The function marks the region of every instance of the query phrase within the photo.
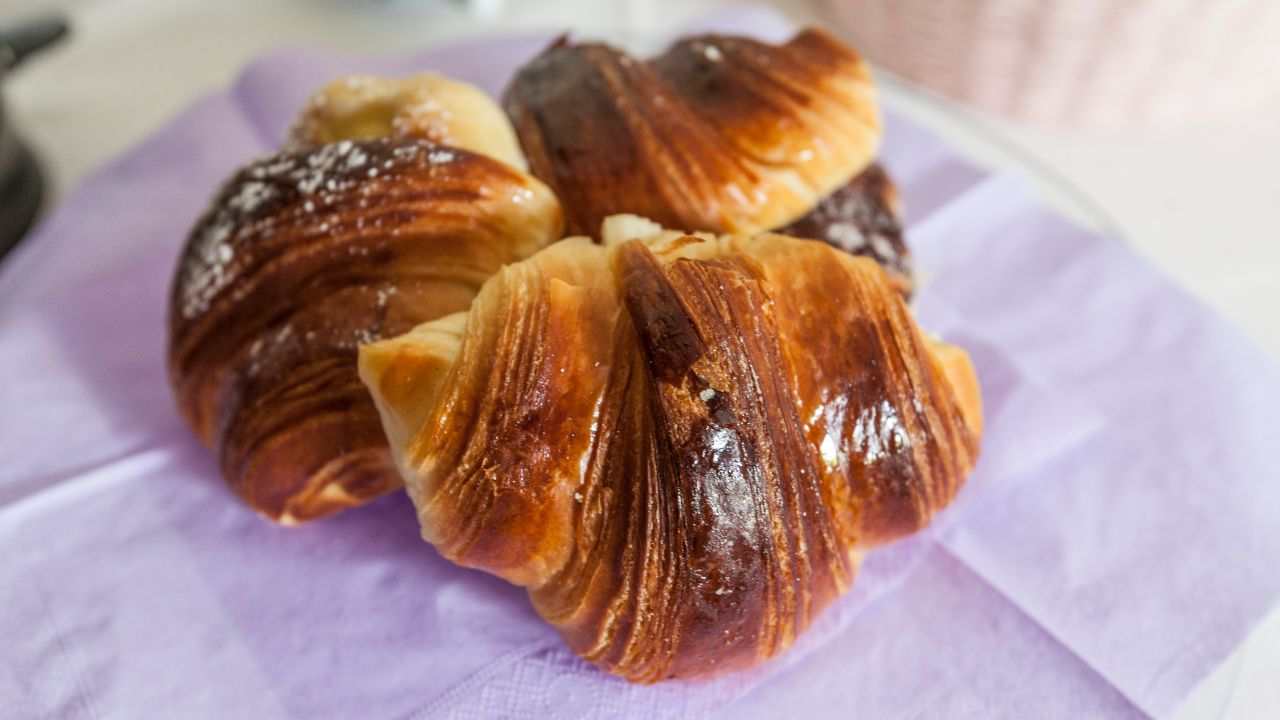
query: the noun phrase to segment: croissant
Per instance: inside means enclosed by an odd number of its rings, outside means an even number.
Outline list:
[[[704,676],[754,664],[785,649],[825,605],[849,587],[864,551],[920,528],[954,496],[975,461],[983,422],[976,378],[965,352],[922,335],[888,273],[868,258],[851,256],[823,243],[773,234],[718,236],[663,231],[653,222],[626,216],[607,220],[601,245],[583,237],[564,240],[500,271],[487,282],[469,309],[419,326],[406,335],[361,346],[358,371],[373,397],[426,538],[453,562],[491,572],[526,589],[536,609],[581,657],[635,682]]]
[[[871,71],[854,50],[821,30],[808,29],[778,47],[746,38],[709,35],[682,39],[656,59],[642,63],[607,45],[557,42],[516,73],[503,98],[534,174],[552,187],[565,204],[570,232],[592,234],[606,216],[628,211],[670,226],[721,232],[749,233],[782,228],[825,206],[803,226],[808,236],[836,242],[845,249],[862,238],[857,253],[886,259],[888,268],[910,285],[904,245],[892,241],[881,226],[887,217],[896,224],[896,202],[885,202],[882,169],[860,180],[873,160],[882,134]],[[870,206],[882,210],[873,217],[864,210]],[[867,202],[856,202],[863,193],[871,193]],[[828,234],[826,226],[841,225]]]
[[[910,252],[905,242],[900,218],[901,209],[896,187],[881,165],[873,164],[846,184],[824,198],[807,214],[775,232],[797,237],[821,240],[850,254],[869,257],[877,262],[889,273],[891,281],[905,297],[910,297],[914,287],[913,270]]]
[[[477,112],[477,91],[429,78],[408,81],[357,123],[355,104],[315,100],[293,134],[292,148],[248,165],[227,182],[193,230],[179,259],[169,304],[169,375],[182,414],[201,441],[217,453],[225,480],[250,506],[274,520],[290,525],[363,502],[400,486],[375,409],[356,372],[357,345],[404,332],[425,321],[467,308],[485,280],[505,264],[525,258],[562,236],[563,216],[551,191],[511,162],[515,137],[496,104]],[[464,129],[457,121],[442,135],[376,125],[376,117],[428,117],[442,107],[470,113],[483,130],[506,126],[506,133]],[[462,143],[472,149],[439,144],[423,137]]]
[[[571,233],[593,233],[607,215],[625,212],[648,217],[667,226],[719,232],[751,233],[766,230],[823,240],[847,252],[871,257],[885,266],[904,295],[910,295],[913,282],[909,251],[902,239],[899,202],[892,181],[873,159],[882,134],[871,72],[856,52],[825,32],[809,28],[778,47],[745,38],[710,35],[682,39],[653,61],[639,62],[619,50],[600,44],[572,44],[562,38],[518,72],[504,93],[504,102],[535,175],[552,187],[565,204]]]
[[[288,145],[295,148],[322,145],[343,140],[375,139],[388,137],[425,139],[440,144],[475,150],[522,170],[528,169],[512,127],[500,108],[481,89],[436,74],[424,73],[401,79],[370,76],[351,76],[335,80],[311,96],[291,129]]]

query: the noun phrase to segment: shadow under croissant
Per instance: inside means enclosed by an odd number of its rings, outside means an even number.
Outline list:
[[[283,528],[267,522],[234,496],[222,478],[215,457],[185,427],[172,402],[168,385],[155,379],[164,377],[164,317],[171,259],[154,253],[122,253],[115,262],[83,281],[68,300],[43,307],[46,326],[74,368],[74,380],[92,398],[88,405],[105,412],[107,422],[120,431],[121,443],[111,448],[112,456],[86,460],[106,461],[151,447],[172,448],[191,481],[206,482],[227,500],[216,508],[183,506],[185,514],[173,523],[174,529],[192,542],[194,561],[234,554],[248,558],[262,552],[296,561],[306,558],[337,563],[412,558],[399,564],[407,572],[433,582],[435,577],[465,578],[481,595],[506,597],[526,607],[525,592],[485,573],[459,567],[441,558],[433,547],[421,539],[414,508],[405,494],[397,491],[366,506],[297,528]],[[215,576],[226,571],[226,563],[209,563],[208,570]],[[524,614],[541,626],[528,608]]]
[[[429,553],[432,560],[416,571],[408,571],[376,565],[382,556],[374,555],[357,560],[362,563],[373,562],[382,576],[374,579],[374,586],[381,587],[387,578],[403,578],[406,571],[422,579],[434,575],[452,578],[469,578],[476,573],[441,567],[442,560],[431,550],[425,550],[417,539],[416,524],[411,522],[414,517],[405,507],[403,496],[398,495],[381,501],[359,511],[346,513],[315,528],[306,528],[304,538],[321,538],[314,541],[330,550],[314,555],[309,554],[313,541],[308,539],[298,540],[301,548],[279,548],[277,538],[282,537],[276,529],[247,531],[242,523],[243,511],[232,520],[236,532],[229,533],[224,529],[201,537],[201,541],[216,544],[218,537],[237,537],[234,552],[248,557],[249,551],[259,546],[270,548],[271,552],[284,552],[293,565],[295,551],[304,564],[308,561],[323,562],[325,567],[347,564],[341,555],[346,543],[331,533],[340,532],[349,533],[354,537],[365,535],[387,538],[387,550],[390,555],[414,552],[419,564],[421,554]],[[290,589],[291,602],[305,603],[308,608],[316,607],[315,599],[324,599],[334,588],[317,584],[309,577],[306,590]],[[525,614],[529,613],[528,603],[521,598],[523,592],[487,578],[482,587],[501,587],[496,596],[504,598],[519,598]],[[244,612],[244,601],[230,593],[220,593],[219,597],[225,600],[233,599],[236,611]],[[420,603],[431,603],[431,593],[412,593]],[[399,528],[395,539],[383,534],[391,528]],[[351,579],[345,576],[339,582],[342,591],[354,591],[342,584]],[[250,532],[247,543],[238,542],[246,533]],[[333,646],[327,646],[323,652],[337,652]],[[373,603],[381,603],[383,599],[379,592]],[[237,574],[231,580],[235,583],[243,582]],[[183,522],[180,526],[185,533],[190,529]],[[339,648],[344,648],[345,640],[335,644]],[[438,637],[423,641],[439,643]],[[250,602],[248,613],[256,609]],[[269,587],[273,583],[268,577],[266,583]],[[340,629],[332,632],[341,634],[345,631]],[[220,573],[224,571],[222,567],[215,567]],[[318,606],[325,607],[325,603],[319,601]],[[418,549],[411,551],[410,543]],[[425,584],[433,580],[421,579]],[[467,583],[480,582],[468,579]],[[279,598],[267,598],[278,602]]]
[[[422,647],[447,648],[490,625],[490,632],[557,642],[550,629],[535,616],[523,591],[489,575],[453,565],[421,539],[414,508],[399,491],[361,508],[295,529],[270,524],[236,498],[223,480],[215,458],[185,427],[169,396],[163,357],[164,315],[171,259],[158,253],[124,252],[85,279],[61,302],[42,306],[43,323],[71,367],[66,380],[87,392],[86,406],[99,410],[121,440],[85,462],[95,465],[158,446],[173,454],[174,484],[188,486],[162,507],[169,516],[157,518],[154,542],[176,537],[186,548],[187,568],[204,581],[190,591],[204,595],[239,632],[221,642],[240,644],[281,692],[281,701],[293,715],[323,713],[332,701],[314,690],[333,682],[330,671],[348,677],[392,659],[409,657]],[[325,674],[299,675],[298,666],[283,667],[272,658],[330,655],[330,661],[305,666]],[[333,609],[367,608],[369,617],[339,619]],[[448,608],[482,608],[481,619],[468,619],[468,610],[449,613]],[[387,652],[386,634],[397,635],[401,652]],[[262,632],[263,618],[269,618],[273,632]]]
[[[459,567],[443,559],[432,546],[422,541],[413,505],[400,491],[373,503],[300,528],[280,528],[265,522],[240,501],[220,503],[217,507],[188,503],[175,508],[170,527],[193,550],[187,555],[216,603],[235,624],[245,629],[238,639],[260,658],[290,657],[308,653],[333,653],[339,667],[372,667],[390,657],[376,639],[390,630],[401,635],[404,653],[413,653],[413,645],[448,647],[455,617],[440,612],[442,594],[469,605],[496,609],[489,617],[501,623],[488,631],[529,638],[522,646],[542,648],[541,655],[516,658],[514,662],[552,663],[563,673],[586,668],[532,610],[526,591],[480,571]],[[75,301],[45,307],[55,337],[74,361],[83,386],[140,448],[157,444],[176,447],[190,479],[211,483],[215,492],[233,501],[212,456],[188,433],[173,408],[166,384],[154,382],[165,373],[161,352],[168,258],[125,254],[76,290]],[[886,589],[864,572],[852,595],[827,609],[800,641],[823,634],[821,628],[857,611]],[[283,698],[291,712],[304,713],[323,708],[297,675],[263,661],[263,671],[299,693]],[[387,605],[400,605],[413,622],[336,620],[331,608],[366,608],[377,619]],[[279,633],[252,632],[264,615],[279,618]],[[277,574],[281,566],[293,567],[286,590]],[[900,553],[888,548],[871,555],[889,560]],[[309,677],[312,686],[323,686],[330,678]],[[776,660],[750,672],[771,672]],[[624,682],[597,670],[603,682]],[[470,623],[465,631],[486,632]],[[804,643],[779,658],[800,652]]]
[[[419,538],[415,514],[406,496],[397,492],[360,508],[300,527],[284,528],[264,521],[241,503],[220,503],[215,507],[181,506],[170,520],[172,529],[190,548],[191,568],[203,581],[195,591],[206,594],[236,631],[228,641],[242,646],[291,716],[358,716],[359,703],[376,701],[385,708],[388,698],[402,698],[409,708],[435,694],[430,688],[437,675],[450,686],[478,670],[488,658],[471,657],[466,649],[500,643],[557,642],[554,636],[533,613],[522,591],[490,576],[450,564]]]

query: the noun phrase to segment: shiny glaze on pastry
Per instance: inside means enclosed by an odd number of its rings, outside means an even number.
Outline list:
[[[294,523],[356,504],[400,486],[373,406],[354,370],[358,345],[402,333],[424,321],[467,308],[484,281],[503,265],[521,259],[561,236],[562,218],[556,200],[541,182],[487,156],[414,139],[343,141],[264,158],[242,169],[225,185],[192,231],[178,264],[169,308],[169,372],[181,411],[199,438],[217,452],[226,482],[251,506],[278,522]]]
[[[666,233],[638,218],[615,218],[606,223],[603,246],[582,238],[566,240],[501,271],[486,284],[470,310],[423,325],[401,337],[361,347],[360,374],[373,394],[427,539],[455,563],[481,568],[527,588],[535,607],[581,657],[636,682],[702,676],[752,665],[785,649],[824,606],[850,586],[863,551],[921,528],[952,499],[975,461],[982,425],[976,379],[964,351],[926,339],[888,275],[870,259],[848,255],[820,242],[774,235],[719,237]]]
[[[668,226],[700,230],[751,233],[779,227],[795,220],[871,164],[882,133],[870,70],[855,51],[822,30],[808,29],[779,46],[744,38],[709,35],[682,39],[657,58],[642,62],[606,45],[558,42],[519,70],[506,91],[503,100],[533,173],[553,188],[564,203],[571,233],[594,234],[606,216],[625,212],[645,216]]]

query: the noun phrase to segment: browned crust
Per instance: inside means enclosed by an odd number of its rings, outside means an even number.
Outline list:
[[[426,536],[447,557],[526,586],[540,615],[556,626],[574,652],[610,671],[638,682],[703,676],[752,665],[785,649],[852,580],[861,552],[919,529],[952,500],[975,461],[982,422],[975,378],[962,350],[925,340],[888,275],[869,259],[851,257],[823,243],[774,235],[740,239],[683,237],[610,246],[553,247],[502,272],[487,284],[473,307],[457,354],[416,349],[409,336],[362,350],[362,373],[389,419],[421,416],[420,402],[438,403],[427,422],[414,425],[400,453]],[[402,395],[394,374],[445,373],[439,403],[415,390]]]
[[[557,43],[521,69],[505,92],[503,100],[534,174],[549,184],[565,203],[571,232],[594,235],[606,215],[632,212],[669,226],[698,230],[753,232],[781,226],[801,216],[823,197],[869,165],[879,141],[880,127],[869,71],[856,52],[823,31],[810,29],[777,46],[745,38],[710,35],[682,39],[657,59],[641,63],[606,45]]]
[[[485,156],[416,140],[342,142],[262,159],[241,170],[225,185],[191,233],[178,264],[170,301],[169,373],[181,411],[201,440],[218,452],[227,483],[251,506],[279,522],[299,522],[359,503],[399,486],[374,407],[354,371],[358,344],[400,334],[419,323],[467,307],[488,275],[559,237],[562,223],[553,198],[539,182]]]

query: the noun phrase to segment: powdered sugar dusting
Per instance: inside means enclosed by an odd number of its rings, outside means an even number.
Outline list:
[[[236,193],[226,202],[230,208],[243,214],[252,214],[263,204],[277,196],[278,192],[274,187],[264,182],[256,181],[251,181],[242,184]]]
[[[340,141],[304,153],[280,154],[258,161],[247,168],[228,185],[190,240],[180,284],[179,308],[184,319],[193,319],[207,311],[214,300],[231,281],[238,258],[236,244],[241,236],[269,236],[279,207],[301,201],[301,211],[309,215],[326,209],[340,198],[341,194],[363,185],[362,192],[372,192],[370,183],[406,164],[420,161],[424,152],[432,165],[452,162],[456,157],[454,152],[425,143],[415,142],[392,145],[377,142],[360,144],[352,141]],[[322,233],[329,231],[330,225],[326,221],[315,228]]]
[[[351,169],[361,167],[367,162],[368,158],[367,154],[356,146],[348,151],[346,157],[346,168]]]
[[[409,145],[403,145],[395,148],[392,152],[393,157],[402,160],[409,160],[417,157],[421,149],[420,145],[414,144]]]
[[[205,310],[212,299],[225,285],[229,276],[228,267],[234,258],[234,249],[227,243],[233,231],[230,222],[216,222],[205,226],[195,239],[192,249],[199,272],[188,273],[183,287],[182,302],[183,317],[189,319]]]
[[[873,234],[870,239],[871,247],[878,257],[885,258],[892,258],[896,256],[896,252],[892,245],[883,237],[877,234]]]
[[[388,286],[377,291],[376,299],[378,308],[382,309],[387,306],[391,296],[395,295],[398,289],[394,286]]]
[[[855,252],[863,248],[867,242],[866,238],[856,225],[849,223],[834,223],[828,227],[827,235],[830,239],[838,243],[849,252]]]
[[[457,158],[456,154],[449,150],[445,149],[434,149],[429,152],[427,157],[428,161],[434,165],[438,165],[452,162]]]
[[[358,350],[359,346],[379,341],[383,338],[377,329],[363,327],[343,331],[335,337],[331,337],[333,347],[346,350]]]
[[[697,40],[688,46],[690,50],[699,54],[707,61],[713,63],[720,63],[724,58],[723,52],[718,46],[704,40]]]
[[[261,370],[263,359],[277,353],[279,348],[294,339],[294,330],[291,324],[285,323],[272,332],[257,338],[249,348],[248,363],[246,370],[248,376],[252,378],[258,375]]]
[[[449,130],[454,116],[451,111],[434,97],[415,97],[412,101],[400,106],[396,115],[391,121],[392,130],[399,136],[417,136],[424,137],[434,142],[449,144],[455,142]]]

